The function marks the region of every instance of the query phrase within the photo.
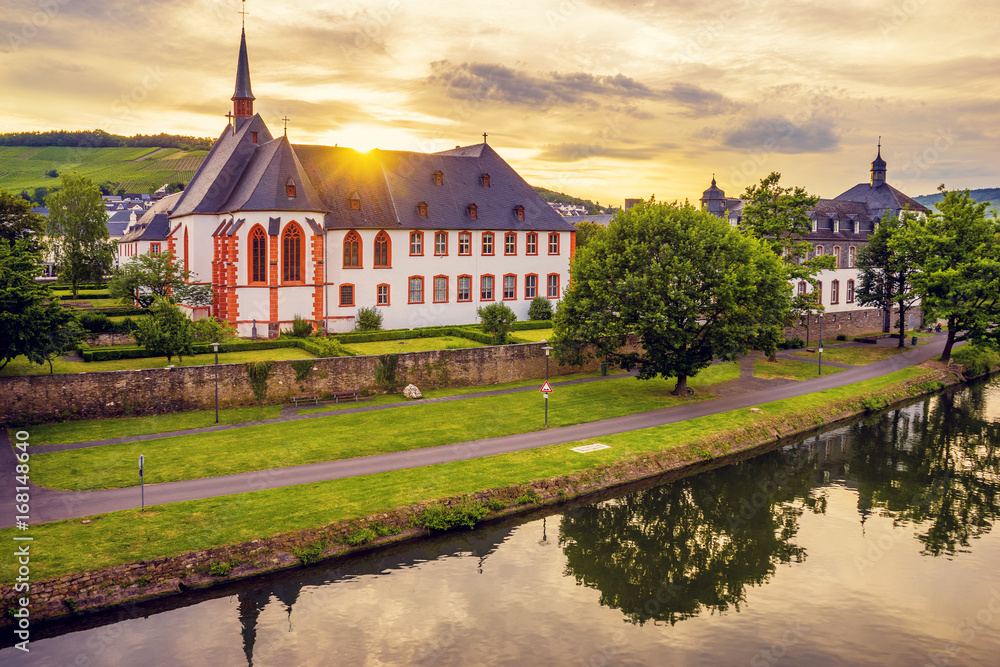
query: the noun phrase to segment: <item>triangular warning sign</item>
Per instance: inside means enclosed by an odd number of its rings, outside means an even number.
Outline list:
[[[540,391],[544,394],[552,393],[552,389],[549,384],[546,380],[540,389]]]

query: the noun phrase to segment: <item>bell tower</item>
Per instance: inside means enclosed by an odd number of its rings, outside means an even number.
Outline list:
[[[871,169],[871,187],[878,187],[885,184],[886,180],[887,163],[881,158],[880,151],[880,136],[879,139],[877,158],[872,162]]]
[[[245,118],[254,116],[253,107],[254,95],[252,94],[245,33],[245,28],[241,35],[241,41],[238,62],[235,91],[231,99],[234,103],[233,114],[235,118]]]

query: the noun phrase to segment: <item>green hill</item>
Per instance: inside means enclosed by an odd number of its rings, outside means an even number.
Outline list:
[[[588,212],[597,211],[601,213],[613,213],[615,209],[610,207],[605,207],[588,200],[578,198],[562,193],[555,192],[539,186],[533,186],[534,190],[547,202],[580,205],[587,207]]]
[[[978,202],[987,202],[995,211],[1000,211],[1000,188],[987,188],[981,189],[970,190],[970,196]],[[936,203],[942,200],[943,196],[940,192],[935,194],[919,196],[913,198],[919,203],[933,210]]]
[[[37,147],[25,146],[0,146],[0,189],[16,193],[26,190],[30,193],[37,187],[53,188],[59,185],[59,178],[45,175],[53,170],[61,173],[79,173],[88,177],[96,184],[109,182],[129,192],[150,193],[167,183],[190,180],[206,155],[207,150],[186,150],[175,148],[139,147],[85,148],[58,146]]]

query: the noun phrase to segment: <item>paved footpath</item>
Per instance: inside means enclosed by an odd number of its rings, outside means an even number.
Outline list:
[[[200,479],[145,485],[145,503],[150,505],[208,498],[478,458],[649,428],[848,385],[878,377],[925,361],[941,354],[945,341],[945,336],[938,336],[931,342],[878,362],[810,380],[776,385],[767,389],[593,422],[514,435],[385,454]],[[79,492],[51,490],[31,484],[30,523],[34,524],[140,507],[140,487]],[[0,478],[0,496],[4,508],[0,514],[0,528],[15,526],[14,496],[16,483],[13,472],[16,462],[6,430],[0,428],[0,470],[6,471]],[[435,402],[517,391],[536,390],[531,387],[430,400]],[[390,404],[353,409],[359,411],[413,404]],[[310,418],[312,414],[280,420]],[[166,437],[177,432],[147,437]]]

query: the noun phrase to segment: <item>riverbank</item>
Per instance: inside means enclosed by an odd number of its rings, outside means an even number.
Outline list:
[[[663,426],[602,437],[609,448],[580,455],[569,448],[594,441],[557,445],[477,459],[206,500],[158,506],[147,512],[129,511],[33,526],[32,615],[38,621],[230,582],[423,535],[450,520],[470,522],[506,516],[584,496],[624,484],[750,454],[777,441],[925,394],[959,381],[939,364],[929,363],[856,384]],[[244,525],[248,516],[284,516],[286,529],[269,537],[246,534],[244,539],[231,526],[237,514]],[[85,554],[89,568],[80,568],[72,559],[45,553],[44,544],[72,544],[75,554]],[[162,553],[163,538],[186,533],[188,548]],[[9,609],[14,592],[12,583],[0,587],[0,599]],[[316,507],[322,507],[326,521],[316,521]],[[206,517],[212,518],[212,528],[204,527]]]

